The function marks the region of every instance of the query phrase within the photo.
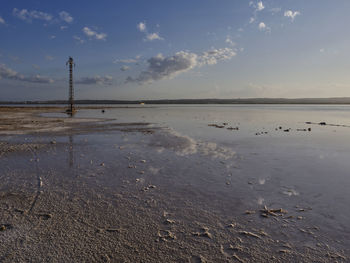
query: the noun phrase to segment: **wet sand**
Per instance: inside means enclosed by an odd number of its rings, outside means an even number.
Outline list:
[[[0,262],[223,262],[348,262],[349,251],[321,233],[322,229],[311,221],[303,220],[308,214],[308,207],[262,207],[258,209],[245,206],[241,199],[252,185],[258,187],[259,182],[252,181],[241,183],[238,166],[237,173],[227,174],[227,163],[236,162],[240,157],[232,149],[213,144],[195,141],[164,126],[148,122],[114,122],[109,119],[94,119],[50,117],[39,117],[44,112],[61,113],[61,108],[30,108],[26,109],[0,108],[0,114],[0,223]]]

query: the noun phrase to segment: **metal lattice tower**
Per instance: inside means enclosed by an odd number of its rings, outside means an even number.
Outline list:
[[[68,62],[67,60],[66,65],[69,65],[69,108],[67,109],[67,113],[72,114],[74,113],[74,105],[73,107],[74,102],[74,98],[73,81],[73,65],[75,68],[75,64],[72,57],[69,57]]]

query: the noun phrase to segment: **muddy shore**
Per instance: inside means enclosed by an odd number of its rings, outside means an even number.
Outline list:
[[[235,179],[226,179],[226,171],[222,166],[230,156],[234,161],[237,156],[226,149],[196,143],[194,147],[190,139],[168,131],[166,127],[148,122],[127,122],[119,123],[107,118],[86,119],[82,118],[42,117],[43,113],[62,113],[63,109],[58,107],[24,108],[0,107],[0,262],[219,262],[347,262],[350,252],[329,244],[326,239],[320,239],[317,226],[300,220],[300,208],[286,211],[280,207],[269,207],[253,210],[242,206],[239,195],[244,189],[235,188]],[[206,187],[195,187],[195,182],[203,180],[203,186],[218,182],[205,182],[200,173],[217,173],[218,178],[223,177],[222,188],[236,194],[236,198],[218,198]],[[187,183],[179,184],[171,177],[172,173],[178,174],[177,179]],[[303,236],[302,245],[298,244],[300,231]],[[194,157],[187,157],[188,152]]]

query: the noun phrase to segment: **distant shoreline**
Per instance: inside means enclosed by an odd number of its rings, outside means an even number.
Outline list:
[[[149,104],[350,104],[350,97],[340,97],[336,98],[299,98],[295,99],[277,98],[260,98],[238,99],[176,99],[170,100],[166,99],[152,100],[76,100],[75,104],[79,105],[90,104],[96,104],[100,105],[109,104],[142,104],[140,103]],[[26,105],[63,104],[67,104],[67,100],[49,100],[47,101],[0,101],[0,105]]]

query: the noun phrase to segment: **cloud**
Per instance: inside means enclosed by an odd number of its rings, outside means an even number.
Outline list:
[[[68,23],[72,23],[74,19],[73,18],[69,13],[65,11],[61,11],[59,14],[59,15],[61,19],[62,20]]]
[[[29,11],[26,9],[18,10],[20,9],[14,8],[13,11],[13,15],[18,18],[27,22],[32,22],[33,19],[48,21],[51,21],[53,18],[54,17],[50,14],[35,10]]]
[[[53,79],[39,75],[27,76],[22,75],[3,64],[0,64],[0,79],[7,79],[20,81],[24,82],[35,83],[52,83],[54,82]]]
[[[171,56],[165,57],[161,54],[160,54],[147,60],[148,66],[146,70],[141,72],[136,78],[128,77],[126,82],[136,82],[140,84],[146,83],[150,83],[154,81],[165,79],[170,79],[176,76],[181,73],[186,72],[196,67],[199,67],[205,65],[215,65],[218,61],[231,59],[232,57],[236,55],[235,51],[229,48],[224,48],[222,49],[213,49],[199,54],[183,51],[178,52]]]
[[[249,21],[250,24],[252,24],[255,20],[254,16],[253,18],[252,16]]]
[[[323,49],[322,47],[319,51],[322,53],[326,52],[325,51],[324,47]]]
[[[292,10],[288,10],[284,12],[284,16],[287,17],[291,18],[291,19],[293,22],[296,16],[302,14],[298,11],[294,11],[294,13]]]
[[[264,22],[260,22],[258,26],[259,30],[262,31],[271,32],[271,28],[267,26]]]
[[[140,22],[137,26],[137,29],[141,32],[146,32],[146,24],[144,22]]]
[[[85,40],[79,37],[80,36],[75,36],[74,34],[73,39],[77,41],[76,42],[81,44],[85,43]]]
[[[264,8],[265,10],[265,6],[264,6],[262,1],[257,2],[256,4],[252,1],[250,1],[249,4],[249,6],[252,6],[255,10],[255,12],[258,12],[263,10]]]
[[[149,33],[147,29],[146,24],[145,22],[141,22],[137,24],[137,28],[138,30],[146,35],[145,41],[164,40],[159,34],[160,33]],[[156,26],[159,27],[159,25]]]
[[[122,71],[126,71],[130,69],[130,67],[125,65],[121,67],[120,70]]]
[[[86,36],[91,37],[89,38],[94,38],[98,40],[106,40],[107,34],[103,33],[98,33],[95,31],[94,31],[87,27],[84,27],[82,30]]]
[[[146,35],[146,40],[150,41],[157,40],[164,40],[164,38],[160,37],[158,33],[151,33]]]
[[[0,16],[0,24],[5,24],[5,20]]]
[[[98,76],[92,77],[84,77],[76,81],[76,84],[80,84],[91,85],[95,84],[100,85],[111,85],[112,83],[113,78],[112,77],[108,75],[102,76],[96,75]]]
[[[64,30],[68,28],[68,26],[60,26],[60,30]]]
[[[50,37],[49,35],[49,39],[53,40],[54,39],[57,37],[55,35],[51,35]]]
[[[263,1],[259,1],[257,4],[256,10],[258,11],[262,11],[265,7],[262,2]]]
[[[204,52],[200,55],[198,59],[199,63],[200,66],[205,65],[213,65],[217,64],[218,61],[225,60],[229,60],[235,56],[237,54],[236,53],[233,49],[229,48],[223,48],[221,49],[213,49],[209,51]]]

